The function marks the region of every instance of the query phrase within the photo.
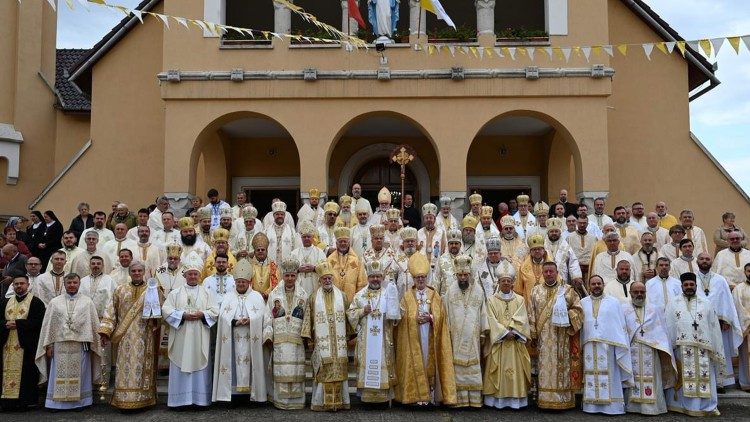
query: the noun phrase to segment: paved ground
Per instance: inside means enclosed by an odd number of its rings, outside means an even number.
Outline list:
[[[81,412],[67,412],[51,413],[43,409],[36,409],[21,413],[1,413],[0,420],[5,421],[31,420],[36,421],[79,421],[84,420],[114,422],[119,421],[164,421],[184,419],[207,421],[230,421],[244,419],[287,422],[308,421],[318,418],[325,418],[326,422],[382,422],[397,421],[432,422],[473,421],[480,422],[513,418],[513,422],[532,421],[536,422],[553,421],[592,421],[601,420],[602,416],[588,415],[578,410],[559,412],[543,412],[533,408],[520,411],[483,409],[472,410],[418,409],[396,406],[391,409],[377,408],[367,408],[359,403],[351,410],[334,413],[319,413],[308,410],[300,411],[279,411],[268,405],[251,404],[234,407],[227,405],[215,405],[206,410],[173,411],[168,409],[165,404],[159,404],[154,408],[134,414],[123,414],[105,404],[97,404]],[[720,405],[721,420],[740,420],[747,421],[750,413],[750,407],[736,404]],[[620,421],[656,421],[656,418],[627,414],[629,415],[608,418]],[[688,417],[671,413],[657,418],[660,421],[685,421]]]

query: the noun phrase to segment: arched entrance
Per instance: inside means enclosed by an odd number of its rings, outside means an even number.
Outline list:
[[[570,134],[555,120],[543,114],[527,111],[517,111],[496,117],[483,126],[472,142],[467,157],[467,192],[478,192],[482,194],[485,204],[493,206],[497,217],[497,203],[507,202],[521,193],[527,193],[534,202],[542,200],[548,203],[556,201],[560,189],[566,189],[570,192],[576,192],[576,187],[580,182],[580,155]]]
[[[413,195],[416,207],[439,196],[439,168],[437,156],[431,140],[422,128],[405,116],[394,113],[382,112],[358,117],[346,125],[333,145],[329,158],[329,193],[336,198],[344,193],[350,194],[352,184],[359,183],[363,188],[363,194],[373,205],[377,204],[377,193],[383,185],[395,193],[393,205],[400,206],[400,167],[389,159],[394,151],[401,143],[409,146],[415,151],[415,160],[408,165],[406,171],[405,192]]]
[[[252,113],[240,112],[225,116],[212,123],[201,135],[201,142],[197,142],[196,151],[198,158],[195,168],[196,195],[204,196],[207,190],[212,187],[219,189],[221,197],[226,197],[228,202],[233,203],[238,192],[245,191],[249,200],[258,210],[261,219],[270,209],[271,200],[277,197],[286,202],[290,211],[300,209],[300,166],[299,155],[294,141],[284,127],[267,116]]]

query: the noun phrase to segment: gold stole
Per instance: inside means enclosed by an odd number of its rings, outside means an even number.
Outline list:
[[[122,321],[118,324],[116,329],[112,335],[111,338],[112,343],[119,343],[127,330],[134,321],[142,316],[144,301],[146,290],[146,284],[145,282],[139,286],[131,285],[136,291],[142,288],[143,290],[139,295],[138,299],[134,303]]]
[[[24,350],[21,348],[18,336],[18,329],[9,330],[8,338],[2,352],[3,360],[2,387],[2,394],[1,399],[18,399],[20,392],[20,383],[22,374],[23,358]],[[15,321],[21,319],[27,319],[33,295],[28,293],[22,301],[18,302],[15,295],[7,301],[5,312],[5,321]]]

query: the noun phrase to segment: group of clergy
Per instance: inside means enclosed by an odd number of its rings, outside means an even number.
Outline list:
[[[449,197],[421,207],[423,228],[402,227],[401,213],[390,205],[390,191],[382,189],[374,213],[368,201],[356,194],[319,206],[320,191],[312,190],[295,223],[283,202],[277,200],[261,223],[252,204],[211,204],[175,222],[169,210],[160,210],[162,224],[156,239],[139,227],[137,244],[125,244],[126,229],[104,245],[84,232],[87,248],[70,261],[65,249],[52,255],[52,271],[17,277],[0,307],[1,407],[8,408],[37,404],[37,385],[48,380],[45,406],[58,410],[90,406],[96,384],[106,389],[114,378],[111,405],[121,409],[137,409],[155,405],[157,374],[168,372],[168,407],[202,406],[243,396],[252,401],[269,401],[280,410],[305,408],[306,359],[312,367],[312,410],[333,411],[350,407],[349,364],[354,361],[357,393],[363,402],[506,408],[525,408],[530,393],[540,409],[574,408],[576,392],[582,392],[585,412],[659,414],[671,410],[691,415],[717,414],[717,391],[736,382],[731,357],[738,357],[740,387],[750,388],[748,343],[750,332],[750,260],[730,233],[727,248],[714,258],[698,248],[700,228],[692,225],[692,213],[684,212],[663,241],[662,216],[648,218],[646,230],[631,226],[621,206],[611,222],[588,219],[585,207],[572,226],[560,218],[546,218],[550,208],[541,201],[530,210],[528,196],[518,196],[518,213],[502,217],[499,228],[478,194],[470,195],[471,211],[459,221],[453,216]]]

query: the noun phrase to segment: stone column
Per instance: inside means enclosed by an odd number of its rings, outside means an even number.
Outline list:
[[[194,196],[189,193],[185,192],[167,192],[163,195],[169,199],[170,209],[174,212],[176,220],[184,216],[187,210],[192,207],[191,199]]]
[[[608,191],[582,191],[577,193],[578,202],[587,205],[589,212],[589,214],[593,213],[593,207],[595,198],[607,198],[609,193]]]
[[[356,35],[359,29],[357,21],[349,17],[348,0],[341,0],[342,16],[342,26],[341,31],[350,35]],[[358,4],[358,1],[355,2]]]
[[[420,0],[409,0],[410,13],[409,15],[410,43],[413,44],[417,42],[426,42],[426,11],[420,7]],[[420,12],[421,14],[421,22],[420,19]],[[419,29],[417,30],[418,25]]]
[[[477,20],[478,42],[484,46],[493,46],[495,42],[496,38],[494,31],[494,17],[496,0],[475,0],[475,4]]]
[[[452,199],[451,206],[451,212],[453,215],[459,222],[459,229],[460,227],[460,223],[464,215],[468,211],[466,208],[467,200],[467,195],[465,191],[442,191],[440,197],[448,197]]]
[[[278,3],[274,2],[274,32],[282,34],[286,34],[291,32],[291,11],[284,6]]]

